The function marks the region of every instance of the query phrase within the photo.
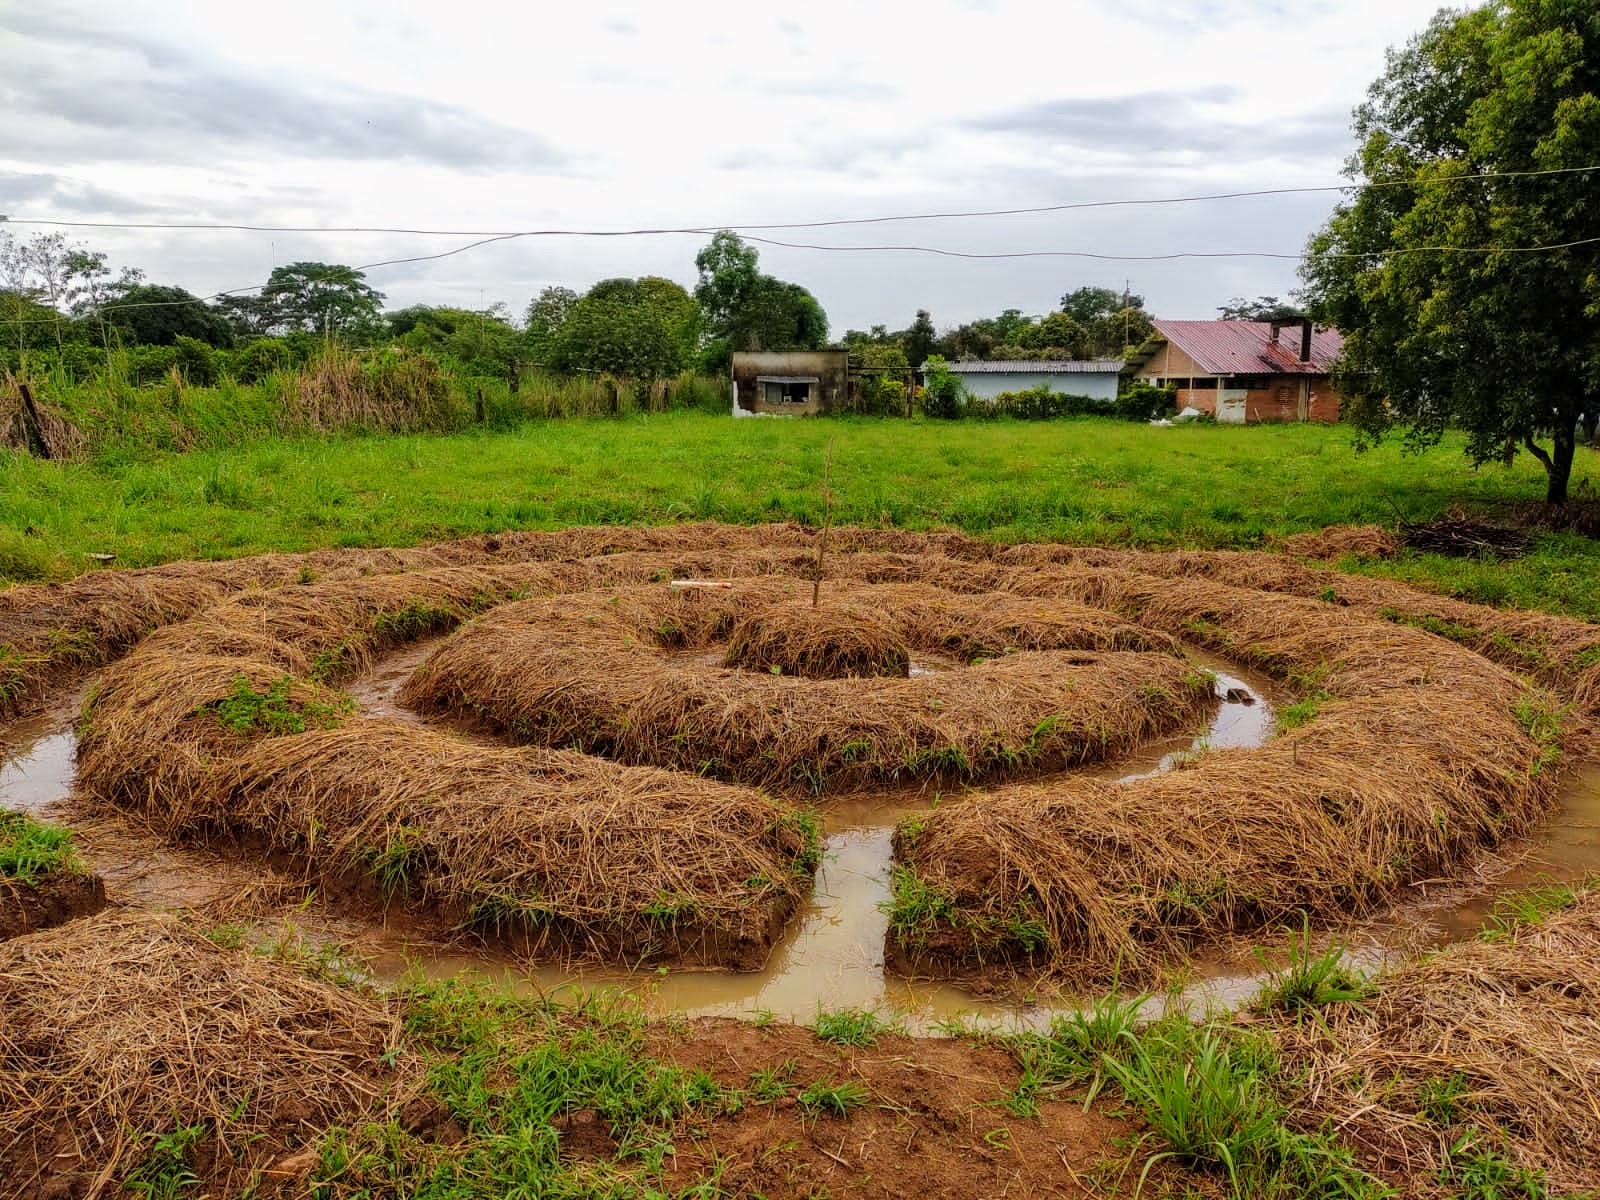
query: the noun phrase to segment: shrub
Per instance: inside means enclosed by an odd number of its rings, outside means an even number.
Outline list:
[[[1146,421],[1169,415],[1175,406],[1176,390],[1172,388],[1158,387],[1141,380],[1135,380],[1123,387],[1113,407],[1116,416],[1133,421]]]
[[[280,339],[264,338],[249,343],[228,355],[226,360],[228,372],[240,383],[254,384],[279,371],[287,369],[293,365],[294,355],[289,346]]]
[[[960,380],[949,371],[942,356],[932,355],[927,359],[923,400],[923,410],[928,417],[939,419],[957,419],[963,416],[966,405],[966,394]]]

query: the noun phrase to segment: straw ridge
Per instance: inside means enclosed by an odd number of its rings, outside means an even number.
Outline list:
[[[1317,1022],[1278,1022],[1268,1025],[1288,1061],[1305,1073],[1297,1085],[1299,1114],[1309,1129],[1329,1123],[1365,1164],[1411,1197],[1458,1195],[1458,1189],[1439,1181],[1451,1161],[1490,1151],[1545,1174],[1550,1196],[1587,1194],[1600,1187],[1600,993],[1593,966],[1600,955],[1600,893],[1581,890],[1570,908],[1518,926],[1500,938],[1464,942],[1382,976],[1377,996],[1359,1005],[1332,1005]]]
[[[266,1161],[287,1148],[314,1141],[323,1128],[370,1111],[394,1084],[395,1071],[380,1064],[401,1036],[398,1020],[373,998],[327,986],[248,952],[220,949],[177,918],[113,910],[0,944],[0,1156],[0,1175],[7,1195],[38,1195],[44,1179],[70,1176],[106,1182],[147,1155],[153,1135],[201,1124],[214,1140],[203,1171],[222,1193],[236,1194]]]
[[[1109,757],[1196,719],[1211,695],[1209,680],[1181,659],[1171,638],[1134,628],[1109,613],[1000,596],[976,602],[929,586],[835,587],[832,603],[872,612],[885,634],[910,648],[990,658],[975,665],[903,678],[814,679],[718,667],[720,644],[736,634],[740,612],[754,608],[764,620],[806,622],[809,612],[776,580],[750,580],[724,592],[637,588],[569,595],[504,605],[455,634],[419,668],[402,697],[417,707],[478,717],[518,741],[579,748],[627,762],[683,769],[747,783],[816,791],[906,776],[982,777],[1024,768],[1064,767]],[[1109,649],[1123,644],[1148,648],[1138,652]]]

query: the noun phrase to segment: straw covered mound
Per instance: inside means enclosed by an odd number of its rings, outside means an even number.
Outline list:
[[[809,886],[817,848],[807,823],[790,810],[748,790],[663,771],[626,767],[567,751],[475,745],[459,737],[392,720],[354,719],[338,728],[254,741],[219,773],[215,795],[229,827],[331,872],[370,876],[386,894],[433,906],[462,925],[513,938],[534,956],[682,962],[759,969]]]
[[[910,648],[997,655],[975,665],[908,678],[813,679],[713,666],[701,653],[730,637],[745,609],[803,620],[807,611],[786,598],[782,581],[749,580],[728,591],[673,591],[661,586],[575,594],[503,605],[456,633],[419,668],[402,697],[417,707],[474,717],[520,741],[582,749],[627,762],[682,769],[755,784],[816,790],[910,776],[980,777],[1022,768],[1065,767],[1109,757],[1197,719],[1210,695],[1210,682],[1179,655],[1174,640],[1136,627],[1105,611],[1005,597],[977,600],[920,585],[837,588],[833,604],[866,608]]]
[[[365,663],[379,647],[456,621],[484,594],[507,594],[549,566],[457,568],[241,596],[155,634],[106,673],[86,712],[79,743],[79,780],[86,793],[138,812],[151,827],[175,838],[219,835],[292,857],[308,874],[326,881],[361,882],[381,900],[416,903],[467,927],[518,939],[542,956],[664,958],[751,970],[761,964],[808,886],[816,851],[814,830],[799,814],[758,794],[690,776],[626,767],[568,752],[486,746],[408,723],[355,717],[348,696],[319,681]]]
[[[892,626],[867,609],[849,605],[817,606],[790,603],[759,608],[734,625],[722,663],[724,667],[819,679],[883,676],[908,677],[911,653]]]
[[[1500,1154],[1522,1168],[1545,1172],[1549,1191],[1507,1190],[1498,1195],[1580,1195],[1600,1190],[1600,980],[1600,892],[1579,892],[1575,905],[1492,940],[1467,941],[1382,976],[1378,995],[1357,1005],[1330,1005],[1313,1021],[1276,1023],[1271,1031],[1297,1073],[1300,1116],[1309,1128],[1333,1126],[1362,1163],[1410,1197],[1462,1195],[1462,1165],[1476,1153]],[[1466,1138],[1472,1148],[1453,1151]]]
[[[1308,913],[1342,920],[1425,878],[1446,876],[1548,811],[1562,754],[1583,718],[1600,718],[1600,627],[1543,614],[1497,611],[1273,554],[1001,545],[893,530],[833,530],[819,609],[809,607],[817,535],[794,525],[746,529],[705,525],[501,535],[402,551],[332,552],[93,574],[67,585],[0,591],[0,709],[135,646],[93,695],[81,741],[80,779],[174,837],[225,834],[295,857],[314,875],[349,878],[562,954],[671,953],[748,964],[803,890],[812,836],[791,810],[750,792],[702,783],[706,775],[798,793],[911,780],[993,780],[1111,757],[1199,722],[1211,690],[1182,654],[1192,644],[1276,677],[1295,698],[1298,729],[1258,750],[1208,753],[1182,771],[1117,787],[1075,778],[972,793],[900,829],[891,956],[906,968],[940,975],[1021,962],[1100,982],[1152,973],[1205,940]],[[599,753],[628,767],[359,718],[338,686],[400,643],[457,628],[406,685],[406,701],[518,742]],[[902,647],[910,674],[807,678],[892,664]],[[670,588],[678,579],[731,581],[729,589]],[[609,775],[647,766],[677,768],[677,777]],[[649,814],[679,811],[680,839]],[[583,894],[551,865],[573,861]]]
[[[383,1056],[400,1038],[399,1022],[375,1000],[317,982],[246,951],[221,949],[174,917],[111,910],[0,945],[0,1175],[6,1195],[43,1195],[44,1180],[60,1190],[63,1177],[85,1187],[119,1178],[148,1154],[152,1137],[186,1126],[205,1126],[193,1159],[215,1194],[239,1194],[257,1169],[270,1181],[275,1166],[334,1122],[358,1120],[381,1103],[396,1081]]]
[[[1407,884],[1445,874],[1480,850],[1529,828],[1552,802],[1563,733],[1558,700],[1466,650],[1417,630],[1307,601],[1231,588],[1197,579],[1163,581],[1106,572],[1083,572],[1078,587],[1138,612],[1141,620],[1231,652],[1291,684],[1315,713],[1306,725],[1262,747],[1206,753],[1186,769],[1114,786],[1080,779],[1000,789],[901,823],[889,953],[909,972],[958,976],[1000,963],[1031,961],[1091,984],[1144,979],[1181,958],[1193,942],[1295,918],[1338,919],[1388,900]],[[1053,586],[1069,592],[1072,576],[1062,573]]]

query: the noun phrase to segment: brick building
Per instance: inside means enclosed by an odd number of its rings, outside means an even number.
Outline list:
[[[1177,408],[1191,406],[1228,423],[1295,421],[1337,422],[1340,402],[1330,380],[1331,368],[1342,352],[1343,338],[1336,330],[1314,328],[1309,321],[1297,318],[1277,321],[1154,320],[1154,335],[1125,370],[1139,380],[1177,388]]]

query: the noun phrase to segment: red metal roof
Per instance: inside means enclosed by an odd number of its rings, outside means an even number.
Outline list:
[[[1293,324],[1281,326],[1277,342],[1272,341],[1272,321],[1189,320],[1156,320],[1152,323],[1157,333],[1188,355],[1206,372],[1219,375],[1242,374],[1327,374],[1342,352],[1343,337],[1336,329],[1314,329],[1309,362],[1299,361],[1301,328]]]

